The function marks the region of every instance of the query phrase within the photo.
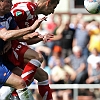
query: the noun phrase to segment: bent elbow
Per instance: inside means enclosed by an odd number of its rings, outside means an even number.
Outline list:
[[[4,37],[3,40],[5,41],[10,40],[6,37]]]
[[[11,31],[9,31],[4,28],[0,30],[0,38],[5,41],[7,41],[11,39],[13,37]]]
[[[9,40],[7,36],[3,36],[0,38],[4,41],[5,41]]]

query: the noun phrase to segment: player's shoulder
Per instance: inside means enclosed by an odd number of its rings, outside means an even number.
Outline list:
[[[12,10],[17,9],[21,9],[25,10],[26,8],[30,9],[31,8],[35,8],[37,6],[36,3],[28,2],[20,2],[13,4],[11,11]]]
[[[26,17],[26,13],[31,13],[29,12],[34,13],[35,10],[37,6],[38,5],[31,2],[17,2],[19,3],[15,3],[12,8],[11,11],[11,12],[13,15],[14,16],[18,16],[25,15]]]

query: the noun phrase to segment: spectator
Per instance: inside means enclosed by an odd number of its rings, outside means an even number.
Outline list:
[[[75,34],[75,36],[73,42],[73,46],[77,45],[81,47],[82,49],[82,54],[87,58],[89,54],[89,52],[87,46],[89,42],[89,37],[88,33],[86,29],[87,22],[83,20],[80,20],[80,28],[77,28]]]
[[[72,55],[72,44],[75,33],[75,29],[73,29],[69,27],[70,21],[67,21],[65,25],[65,28],[61,34],[61,38],[62,36],[61,41],[61,47],[63,48],[62,53],[63,58],[68,57],[71,53]]]
[[[76,30],[69,27],[70,21],[68,20],[64,26],[63,24],[61,25],[60,26],[56,31],[56,36],[54,36],[53,40],[56,41],[58,40],[59,42],[59,44],[62,48],[62,54],[63,58],[64,58],[70,55],[71,53],[72,55],[72,44],[75,31]]]
[[[49,22],[48,20],[47,27],[48,32],[52,33],[56,27],[57,25],[54,19],[54,14],[50,14],[49,16],[50,20]]]
[[[99,23],[97,21],[93,21],[89,23],[86,28],[88,31],[88,33],[90,37],[90,39],[88,47],[89,51],[92,52],[93,48],[96,48],[100,54],[100,32]]]
[[[66,70],[65,69],[66,66],[62,66],[61,63],[60,59],[59,58],[56,62],[57,65],[53,68],[51,70],[51,75],[52,83],[55,84],[63,84],[67,83],[70,77]],[[63,100],[71,100],[72,96],[72,91],[68,89],[62,90],[64,89],[56,89],[58,90],[54,90],[53,93],[54,100],[60,100],[58,99]]]
[[[55,45],[53,49],[52,55],[48,60],[48,65],[51,69],[55,66],[57,65],[56,61],[59,60],[61,61],[61,65],[64,66],[64,60],[61,55],[62,49],[60,46]]]
[[[79,14],[75,15],[74,20],[72,20],[72,22],[70,24],[70,28],[77,29],[75,28],[80,28],[81,24],[80,25],[80,20],[84,19],[83,18],[83,14],[81,13],[77,13]]]
[[[99,84],[100,82],[100,55],[97,50],[97,49],[94,48],[92,51],[92,53],[88,58],[87,60],[88,64],[88,80],[87,78],[86,83],[91,84],[92,83]]]
[[[54,68],[52,68],[51,72],[52,80],[53,82],[51,83],[58,84],[62,84],[67,83],[67,82],[69,78],[69,76],[67,72],[66,71],[65,69],[64,71],[64,66],[61,65],[61,62],[60,59],[56,60],[56,64],[58,65],[54,66]]]
[[[78,46],[74,46],[73,49],[73,54],[68,57],[65,58],[65,63],[69,64],[74,70],[76,74],[76,79],[70,83],[75,83],[80,84],[84,83],[87,76],[86,65],[86,60],[84,56],[82,54],[82,49]]]

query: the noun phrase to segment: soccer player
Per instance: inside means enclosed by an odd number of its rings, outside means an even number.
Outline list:
[[[8,56],[9,58],[15,65],[23,67],[21,66],[23,66],[24,70],[21,75],[24,80],[26,81],[27,85],[30,84],[31,79],[33,79],[33,77],[38,80],[38,84],[39,92],[43,98],[43,100],[52,100],[52,96],[48,81],[48,77],[47,73],[40,68],[41,63],[43,60],[42,56],[35,51],[30,49],[26,46],[19,43],[19,41],[26,41],[28,45],[29,44],[33,44],[35,40],[39,41],[44,40],[49,40],[47,39],[52,38],[52,35],[43,36],[43,38],[35,37],[37,38],[31,38],[30,40],[30,35],[25,35],[27,36],[23,37],[23,40],[17,40],[12,41],[12,43],[13,53],[12,51],[8,52]],[[50,14],[54,12],[54,10],[59,2],[59,0],[38,0],[38,2],[34,4],[30,2],[20,2],[15,4],[12,9],[12,12],[19,27],[19,28],[23,28],[28,27],[33,24],[36,19],[38,18],[37,16],[38,14],[42,14],[46,15]],[[26,65],[24,65],[26,66],[22,65],[23,61]]]
[[[21,29],[19,30],[18,28],[16,23],[10,11],[12,6],[12,0],[0,0],[0,87],[4,86],[2,85],[7,85],[15,88],[16,90],[17,88],[17,92],[19,96],[20,100],[34,100],[32,95],[30,91],[27,88],[26,82],[20,77],[17,75],[13,73],[9,70],[13,70],[15,67],[11,62],[7,60],[6,62],[3,58],[4,56],[4,54],[2,52],[6,45],[6,44],[10,44],[11,41],[12,40],[16,39],[30,33],[34,32],[34,30],[36,26],[35,24],[35,26],[33,25],[27,28]],[[37,25],[38,28],[38,24],[39,24],[45,19],[41,19]],[[10,45],[9,46],[6,51],[8,51],[10,49]],[[14,30],[17,29],[18,29],[18,30]]]

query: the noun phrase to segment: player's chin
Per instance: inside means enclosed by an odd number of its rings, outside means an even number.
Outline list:
[[[53,11],[49,14],[53,14],[55,12]]]
[[[44,14],[46,15],[46,16],[50,14],[53,14],[55,12],[49,12]]]
[[[11,8],[9,8],[5,9],[6,12],[10,12],[11,10]]]
[[[5,13],[6,14],[10,12],[10,10],[6,10]]]

